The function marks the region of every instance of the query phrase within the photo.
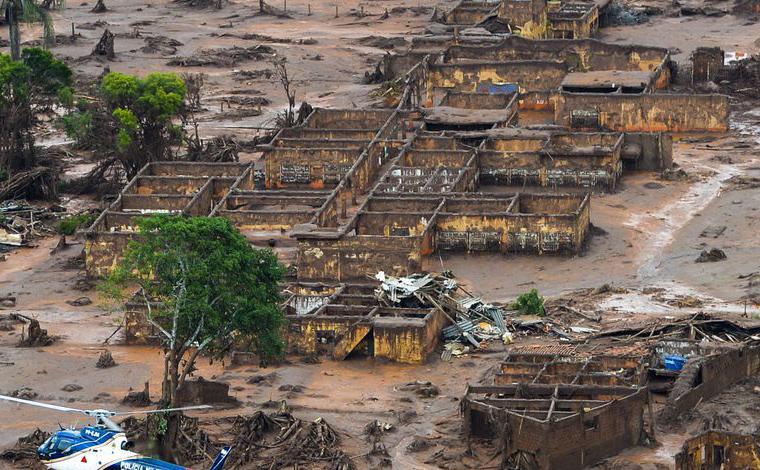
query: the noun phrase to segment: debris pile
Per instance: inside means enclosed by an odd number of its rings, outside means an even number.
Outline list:
[[[19,197],[33,197],[43,199],[51,199],[57,196],[58,174],[56,168],[43,166],[39,166],[26,171],[19,171],[10,176],[7,180],[0,182],[0,200]]]
[[[152,402],[150,397],[149,382],[145,382],[144,389],[141,391],[129,391],[127,395],[123,398],[121,402],[126,405],[134,407],[145,407],[150,406]]]
[[[100,39],[93,49],[91,53],[92,56],[97,56],[104,57],[109,60],[115,59],[114,42],[115,38],[114,34],[109,31],[109,29],[105,29]]]
[[[610,26],[617,25],[632,25],[644,23],[649,20],[649,13],[645,7],[633,7],[618,1],[615,1],[610,4],[605,15],[605,20]]]
[[[21,314],[11,314],[17,318],[29,322],[22,335],[21,339],[17,346],[18,347],[39,347],[48,346],[54,343],[57,338],[49,335],[46,329],[42,329],[38,320]]]
[[[172,55],[176,53],[179,47],[183,45],[180,41],[161,35],[154,36],[146,36],[144,39],[146,45],[139,50],[144,53],[151,54]]]
[[[644,338],[648,340],[679,339],[685,338],[700,341],[704,343],[753,343],[760,342],[760,321],[752,319],[736,318],[730,319],[717,317],[701,312],[692,316],[666,321],[658,320],[641,325],[603,331],[595,336],[596,338],[611,337],[626,342],[640,338]]]
[[[498,341],[508,344],[512,342],[516,334],[528,335],[533,334],[552,334],[564,340],[570,340],[572,333],[588,334],[596,331],[591,329],[565,331],[553,320],[543,316],[529,315],[520,315],[519,311],[506,309],[502,307],[484,302],[481,298],[473,296],[457,283],[449,272],[438,275],[424,274],[416,274],[406,277],[393,277],[380,272],[374,277],[381,282],[381,286],[375,291],[376,297],[381,304],[397,307],[414,308],[432,308],[441,311],[451,324],[441,331],[445,342],[442,359],[448,361],[454,356],[461,356],[473,350],[486,349],[489,342]]]
[[[727,257],[724,251],[716,248],[708,250],[702,250],[699,256],[695,261],[697,263],[716,262],[725,260]]]
[[[207,66],[227,67],[235,65],[242,61],[267,59],[272,57],[276,51],[271,47],[264,45],[254,45],[256,46],[244,47],[234,46],[230,48],[202,49],[191,56],[185,57],[177,57],[169,61],[167,65],[186,67],[196,66],[200,67]]]
[[[30,434],[19,438],[15,446],[0,453],[0,460],[8,461],[14,463],[23,463],[24,467],[31,470],[42,469],[46,467],[40,463],[37,454],[37,448],[43,444],[50,436],[50,433],[43,431],[38,428]]]
[[[101,353],[97,362],[96,367],[101,369],[115,367],[117,364],[113,358],[111,352],[106,350]]]
[[[54,233],[54,229],[43,222],[53,217],[58,208],[55,206],[51,209],[33,207],[23,200],[8,200],[0,203],[0,252],[9,250],[13,247],[29,246],[33,239],[43,237]]]
[[[275,469],[288,468],[296,468],[322,461],[334,470],[350,470],[356,468],[348,457],[340,448],[340,435],[321,417],[311,422],[305,422],[293,416],[283,404],[279,410],[269,414],[259,411],[252,415],[235,417],[229,434],[233,436],[231,444],[234,451],[230,457],[229,464],[231,469],[240,468],[251,462],[256,462],[259,468]]]

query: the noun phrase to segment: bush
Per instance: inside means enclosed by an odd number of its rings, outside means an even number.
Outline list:
[[[545,314],[544,305],[544,298],[538,294],[537,289],[532,289],[531,291],[521,294],[513,304],[512,307],[517,310],[522,314],[543,316]]]
[[[77,110],[59,118],[58,123],[59,127],[63,129],[67,136],[71,139],[75,141],[78,146],[85,147],[92,140],[93,134],[93,117],[91,111],[83,111]]]
[[[61,220],[58,230],[61,235],[74,235],[78,229],[87,227],[93,223],[96,217],[91,214],[80,214],[67,217]]]

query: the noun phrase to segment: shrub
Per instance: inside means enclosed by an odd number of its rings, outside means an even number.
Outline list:
[[[521,294],[512,305],[513,308],[517,310],[522,314],[543,316],[545,314],[544,305],[544,298],[538,294],[537,289],[532,289],[531,291]]]
[[[61,219],[58,230],[61,235],[73,235],[80,228],[86,227],[92,224],[96,217],[91,214],[80,214],[71,216]]]

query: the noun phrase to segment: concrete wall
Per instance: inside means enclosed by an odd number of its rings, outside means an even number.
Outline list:
[[[550,24],[550,34],[552,38],[569,39],[577,39],[590,38],[595,35],[599,25],[599,12],[597,6],[593,6],[583,15],[563,15],[562,12],[549,12],[548,17]]]
[[[91,277],[103,277],[109,274],[116,266],[121,259],[122,255],[128,244],[135,234],[123,232],[96,232],[98,233],[87,234],[85,240],[85,257],[87,274]]]
[[[625,168],[637,170],[660,170],[672,167],[673,160],[672,135],[660,132],[654,133],[630,133],[626,132],[624,135],[622,156]],[[625,156],[625,148],[632,145],[635,146],[635,149],[640,151],[638,158],[634,160],[628,160]]]
[[[667,49],[646,46],[609,44],[594,39],[578,40],[552,39],[542,40],[532,40],[511,35],[496,45],[481,44],[477,45],[454,45],[447,50],[446,55],[449,61],[465,61],[469,60],[484,61],[547,60],[560,60],[566,63],[569,68],[576,71],[607,70],[638,71],[656,71],[662,67],[669,56]],[[667,69],[663,73],[670,73]]]
[[[540,24],[544,22],[546,15],[546,2],[543,0],[502,0],[498,12],[498,18],[514,27],[521,27],[530,22]]]
[[[488,91],[489,86],[507,83],[518,83],[521,92],[526,92],[555,89],[559,87],[567,71],[565,63],[550,61],[526,61],[515,62],[471,63],[449,64],[430,64],[427,76],[426,86],[426,106],[431,107],[441,99],[435,95],[446,91],[471,92]]]
[[[361,153],[358,149],[322,148],[275,148],[266,152],[264,156],[266,163],[266,189],[297,188],[320,189],[336,185],[348,171]]]
[[[368,306],[325,305],[314,314],[304,315],[289,315],[286,336],[289,352],[299,354],[321,354],[330,355],[339,360],[344,359],[356,349],[373,357],[404,363],[423,363],[439,344],[440,330],[448,320],[439,311],[398,308],[379,308]]]
[[[760,372],[760,346],[747,347],[721,352],[702,357],[695,357],[686,362],[668,397],[665,407],[661,410],[660,419],[667,421],[673,420],[682,414],[691,410],[698,403],[708,399],[722,392],[737,382]]]
[[[588,111],[598,113],[599,129],[628,132],[726,132],[728,128],[729,105],[727,96],[723,95],[638,94],[607,94],[561,93],[556,96],[555,119],[556,124],[572,127],[571,112],[576,111]]]
[[[381,269],[392,275],[405,275],[418,271],[420,264],[420,240],[415,237],[349,236],[337,240],[299,239],[297,261],[299,280],[322,280],[327,279],[341,281],[360,279],[365,280],[368,274],[374,274]]]
[[[304,123],[304,127],[310,128],[333,129],[372,129],[377,130],[384,124],[391,115],[393,111],[385,110],[341,109],[338,109],[316,108]]]
[[[437,310],[426,312],[426,317],[417,319],[384,317],[376,318],[373,322],[374,356],[403,363],[424,363],[430,354],[434,352],[440,342],[440,331],[448,322],[445,316]]]

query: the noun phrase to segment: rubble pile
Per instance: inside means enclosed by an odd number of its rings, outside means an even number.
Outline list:
[[[49,226],[45,222],[55,217],[55,212],[63,212],[62,208],[56,206],[46,209],[34,207],[23,200],[8,200],[0,203],[0,252],[8,251],[16,247],[29,246],[33,239],[50,235],[54,233],[54,229]]]
[[[177,57],[169,61],[166,65],[175,66],[188,67],[195,66],[199,67],[208,66],[226,67],[233,66],[243,61],[254,60],[262,60],[272,58],[276,51],[272,47],[264,45],[254,45],[256,46],[242,47],[235,46],[231,48],[207,49],[202,49],[198,51],[191,56],[185,57]]]
[[[28,323],[17,346],[20,347],[39,347],[48,346],[54,343],[57,337],[48,335],[47,329],[42,329],[38,320],[21,314],[11,314],[13,318],[22,320]]]
[[[269,414],[259,411],[252,415],[235,417],[229,434],[233,436],[231,446],[235,450],[230,457],[229,465],[231,469],[241,468],[249,463],[256,462],[259,468],[275,469],[288,468],[299,468],[304,465],[322,462],[336,470],[350,470],[356,468],[348,457],[340,448],[340,436],[321,416],[310,423],[295,417],[283,406],[277,411]]]
[[[396,277],[380,272],[374,277],[382,283],[375,292],[377,300],[384,305],[409,308],[436,308],[445,315],[450,324],[441,331],[445,343],[442,359],[447,361],[456,356],[461,356],[475,350],[485,350],[491,341],[500,341],[506,344],[512,343],[516,335],[544,334],[554,336],[567,341],[596,332],[596,329],[577,326],[566,327],[554,319],[545,316],[529,315],[522,315],[519,311],[484,302],[481,298],[472,295],[459,285],[450,273],[446,272],[439,275],[417,274],[405,277]]]
[[[689,317],[665,321],[657,320],[638,326],[606,330],[595,336],[596,338],[609,337],[617,338],[626,341],[638,339],[659,340],[671,338],[686,338],[699,341],[703,343],[753,343],[760,342],[760,322],[752,319],[725,319],[701,312]]]
[[[50,437],[50,433],[43,431],[38,428],[30,434],[19,438],[15,446],[0,453],[0,460],[7,461],[13,463],[23,463],[24,467],[30,470],[43,469],[46,467],[39,462],[37,455],[37,448]]]

